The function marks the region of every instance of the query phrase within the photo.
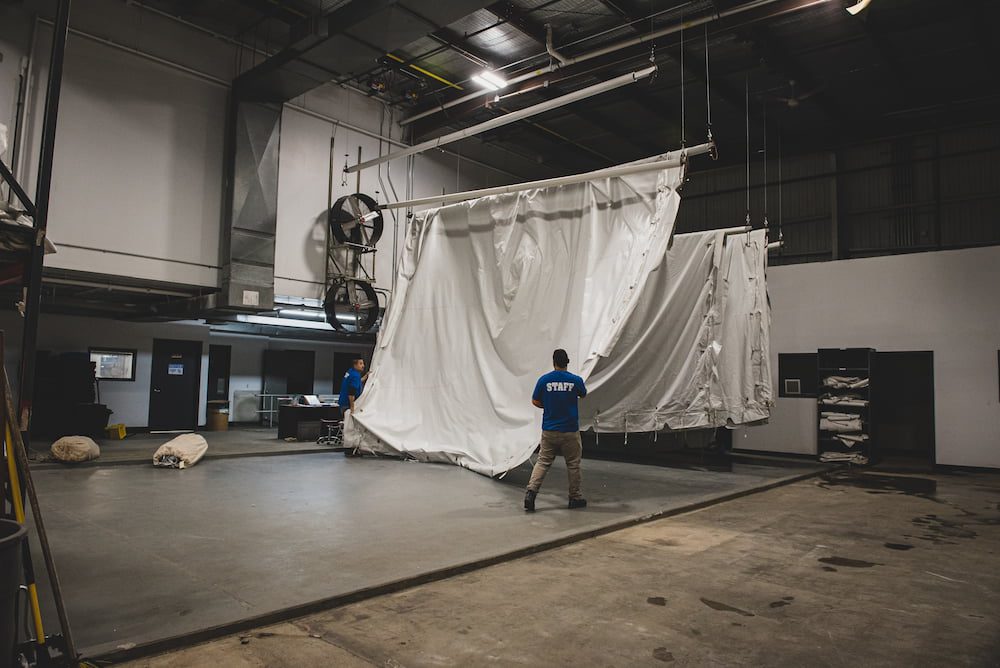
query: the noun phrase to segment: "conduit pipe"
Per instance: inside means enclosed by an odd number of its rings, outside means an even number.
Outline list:
[[[531,189],[569,185],[586,181],[620,176],[675,167],[685,163],[690,156],[713,153],[715,149],[714,141],[668,153],[664,159],[645,163],[621,165],[585,173],[470,191],[415,199],[381,205],[381,209],[393,209],[417,207],[429,205],[440,205],[493,195],[513,193]]]
[[[566,105],[637,81],[650,76],[657,70],[656,66],[652,66],[630,73],[573,92],[536,105],[507,114],[483,123],[461,130],[391,153],[347,167],[345,171],[351,173],[392,160],[443,146],[465,138],[561,107]]]
[[[508,85],[516,84],[554,71],[562,67],[586,61],[627,48],[650,42],[671,34],[753,10],[785,0],[755,0],[721,12],[713,12],[699,18],[689,20],[625,40],[573,57],[566,57],[561,54],[557,55],[550,48],[551,39],[547,39],[547,52],[560,62],[533,70],[507,80]],[[405,125],[481,96],[483,92],[478,91],[460,97],[404,119],[399,122],[401,126]],[[776,15],[794,12],[828,2],[830,0],[811,0],[803,3]]]
[[[546,50],[548,54],[554,58],[561,64],[567,64],[568,59],[556,50],[553,44],[552,29],[550,24],[545,24],[546,32]]]

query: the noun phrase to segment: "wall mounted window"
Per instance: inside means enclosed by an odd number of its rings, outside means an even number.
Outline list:
[[[90,360],[96,365],[96,377],[101,380],[135,381],[135,367],[137,354],[136,350],[104,348],[89,348]]]

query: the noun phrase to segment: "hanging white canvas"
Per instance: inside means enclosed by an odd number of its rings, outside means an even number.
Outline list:
[[[458,464],[487,475],[498,475],[526,461],[538,443],[541,415],[529,400],[536,378],[551,368],[551,351],[560,347],[569,351],[572,371],[592,380],[592,395],[581,404],[581,421],[603,430],[618,425],[611,416],[649,405],[674,411],[674,401],[690,402],[692,378],[714,373],[729,353],[721,348],[728,332],[722,324],[704,329],[704,315],[714,307],[720,320],[726,313],[712,299],[734,298],[732,276],[743,287],[747,253],[723,243],[721,234],[700,235],[697,243],[678,237],[671,252],[668,248],[680,200],[677,190],[684,176],[682,167],[484,198],[420,213],[411,222],[399,266],[396,289],[381,329],[369,379],[344,434],[347,442],[374,451]],[[740,416],[746,388],[727,388],[715,383],[686,410],[704,423]],[[645,346],[643,330],[694,317],[698,322]],[[766,328],[760,334],[739,333],[731,345],[766,347]],[[642,386],[638,366],[661,369],[654,388]],[[735,354],[743,371],[725,381],[750,382],[743,351]],[[756,319],[739,319],[742,329],[767,320],[766,303]],[[666,313],[655,313],[654,303],[673,302]],[[761,254],[763,235],[753,234],[751,240]],[[656,295],[664,290],[678,292],[675,299]],[[652,421],[674,427],[665,415]],[[763,391],[754,401],[768,401]],[[673,270],[678,261],[686,270]]]

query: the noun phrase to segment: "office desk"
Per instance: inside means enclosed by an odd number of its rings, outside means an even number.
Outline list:
[[[315,441],[319,436],[320,420],[327,419],[340,419],[340,411],[338,407],[330,405],[312,406],[294,404],[296,405],[282,405],[278,407],[278,438],[296,438],[303,441],[310,440]]]

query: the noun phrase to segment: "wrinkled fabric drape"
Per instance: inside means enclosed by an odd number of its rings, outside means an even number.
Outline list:
[[[604,432],[676,430],[753,423],[767,418],[772,403],[769,346],[770,317],[765,284],[766,241],[764,230],[726,237],[721,231],[677,235],[661,264],[651,273],[634,310],[612,350],[597,363],[589,379],[590,394],[581,405],[581,428]]]
[[[581,403],[581,422],[599,412],[598,429],[616,424],[611,416],[630,414],[631,406],[666,406],[671,414],[683,403],[686,419],[662,422],[674,428],[766,418],[756,405],[769,399],[766,344],[768,317],[763,285],[763,235],[754,233],[747,253],[742,235],[738,251],[715,233],[677,236],[669,252],[684,169],[678,168],[483,198],[424,212],[411,220],[397,275],[397,285],[381,329],[368,383],[345,430],[345,443],[374,451],[458,464],[487,475],[498,475],[526,461],[539,442],[541,413],[529,403],[536,378],[551,368],[551,350],[565,347],[571,358],[570,370],[594,381],[592,395]],[[671,335],[649,331],[666,321],[680,325]],[[738,370],[704,385],[704,376],[718,377],[720,365]],[[636,366],[660,368],[661,375],[648,375]],[[746,398],[753,399],[754,411],[745,410]],[[747,288],[758,281],[759,292]],[[767,381],[766,391],[756,385]]]

